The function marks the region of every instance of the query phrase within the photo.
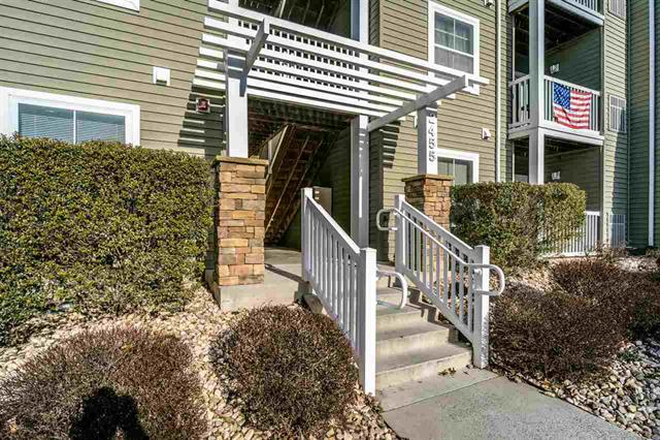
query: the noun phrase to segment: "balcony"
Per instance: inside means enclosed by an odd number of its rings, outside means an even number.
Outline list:
[[[546,128],[577,134],[581,134],[592,137],[600,137],[600,121],[601,95],[599,91],[594,90],[554,78],[546,75],[544,79],[544,107],[542,125]],[[572,92],[588,93],[590,105],[588,119],[588,128],[579,129],[567,127],[556,122],[555,113],[553,107],[553,92],[555,84],[564,85]],[[509,125],[510,133],[522,131],[531,125],[530,92],[530,76],[527,75],[510,82],[512,105],[512,119]]]
[[[545,0],[547,5],[561,10],[583,19],[593,24],[600,26],[604,25],[603,6],[603,0]],[[523,9],[529,2],[529,0],[509,0],[509,13]]]

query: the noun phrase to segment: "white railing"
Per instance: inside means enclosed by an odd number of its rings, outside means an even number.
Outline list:
[[[376,338],[376,296],[377,274],[376,250],[367,248],[360,249],[332,218],[313,198],[312,188],[303,188],[302,193],[301,216],[302,232],[302,274],[304,281],[308,282],[328,313],[333,318],[350,342],[359,366],[361,382],[366,393],[375,394]]]
[[[545,108],[543,114],[544,121],[555,123],[553,104],[553,98],[554,84],[559,84],[567,86],[572,91],[588,92],[591,97],[591,104],[589,118],[589,126],[588,130],[598,132],[600,131],[600,115],[601,97],[600,92],[548,76],[544,76],[544,94]],[[530,124],[531,115],[530,100],[530,76],[527,75],[510,82],[512,109],[512,118],[508,128],[513,129]]]
[[[527,75],[510,82],[512,105],[512,120],[509,128],[516,128],[530,123],[530,109],[529,105],[530,99],[529,95],[530,77],[531,76]]]
[[[601,241],[600,226],[600,212],[596,211],[585,211],[585,222],[579,228],[576,234],[568,233],[574,231],[559,231],[555,234],[556,238],[555,243],[551,243],[551,251],[549,256],[562,256],[566,257],[575,256],[583,256],[589,253],[597,251]],[[561,238],[571,236],[573,238]]]
[[[489,247],[479,246],[472,248],[421,212],[406,202],[403,195],[396,195],[394,209],[382,210],[377,214],[378,222],[382,213],[389,212],[395,215],[395,227],[388,229],[396,232],[396,242],[395,257],[396,271],[408,277],[413,283],[458,330],[473,344],[473,364],[479,368],[485,368],[488,363],[488,345],[489,297],[501,294],[505,286],[504,274],[499,267],[489,264]],[[492,270],[498,276],[498,285],[496,290],[490,290],[490,275]],[[378,223],[378,229],[387,230],[383,227]]]
[[[585,92],[590,95],[591,103],[589,117],[589,130],[599,132],[600,130],[600,92],[584,87],[554,78],[546,75],[544,79],[545,101],[545,108],[544,117],[546,121],[554,122],[553,100],[554,88],[554,84],[559,84],[567,87],[572,91]]]
[[[600,0],[570,0],[570,2],[576,3],[594,12],[601,13]]]

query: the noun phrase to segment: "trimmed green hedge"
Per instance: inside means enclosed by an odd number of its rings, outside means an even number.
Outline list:
[[[518,182],[480,183],[453,187],[451,192],[452,204],[450,218],[453,232],[471,245],[486,245],[491,247],[491,261],[505,269],[525,268],[534,266],[542,255],[552,250],[552,243],[573,238],[567,231],[576,231],[584,221],[584,212],[586,208],[586,194],[575,185],[567,183],[553,183],[542,185],[534,185]]]
[[[85,313],[120,313],[138,309],[176,308],[185,302],[201,275],[209,230],[212,224],[211,209],[213,192],[209,165],[205,160],[180,153],[135,148],[118,144],[95,142],[76,145],[45,139],[12,138],[0,137],[0,344],[9,343],[17,326],[30,318],[45,312],[74,308]]]

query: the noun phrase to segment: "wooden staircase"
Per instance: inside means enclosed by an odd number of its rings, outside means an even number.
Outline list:
[[[287,126],[286,131],[271,167],[266,185],[266,223],[265,244],[277,244],[289,227],[295,216],[300,205],[300,189],[312,185],[314,177],[322,165],[337,134],[328,131],[316,130],[291,124]]]

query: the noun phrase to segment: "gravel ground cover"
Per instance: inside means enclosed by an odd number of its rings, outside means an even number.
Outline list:
[[[116,318],[110,317],[98,319],[91,322],[76,314],[69,314],[64,318],[51,319],[48,325],[42,324],[44,328],[30,338],[27,343],[14,347],[0,347],[0,380],[13,371],[29,358],[46,349],[53,344],[85,328],[123,324],[142,326],[176,335],[189,345],[193,353],[196,367],[199,372],[204,390],[204,398],[207,405],[207,417],[209,429],[206,439],[257,439],[274,437],[273,433],[256,431],[245,423],[245,418],[228,396],[224,378],[216,376],[210,362],[213,353],[210,352],[211,342],[238,314],[221,313],[206,290],[201,290],[183,312],[167,314],[135,314]],[[359,390],[357,402],[349,409],[346,426],[342,427],[333,424],[324,437],[328,439],[348,440],[353,439],[397,439],[396,435],[385,423],[379,413],[375,401]]]
[[[660,440],[660,339],[650,337],[643,340],[631,341],[621,348],[620,352],[603,374],[582,384],[567,380],[561,382],[548,380],[540,376],[534,377],[517,372],[503,369],[498,366],[492,367],[495,371],[506,375],[515,381],[525,381],[543,390],[546,395],[560,398],[620,427],[645,438]],[[655,258],[643,257],[625,257],[617,259],[616,264],[626,270],[637,272],[646,272],[656,270]],[[547,288],[550,283],[549,272],[544,270],[519,275],[515,281],[534,285],[539,288]],[[497,353],[493,353],[493,364],[500,365]]]

